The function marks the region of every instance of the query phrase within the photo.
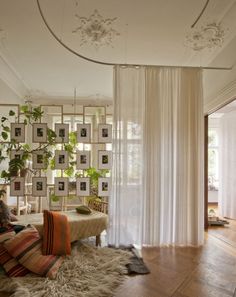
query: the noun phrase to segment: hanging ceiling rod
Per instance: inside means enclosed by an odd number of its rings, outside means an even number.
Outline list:
[[[191,28],[195,28],[194,27],[197,23],[203,14],[207,7],[210,1],[211,0],[207,0],[203,8],[198,16],[195,21],[191,26]]]
[[[77,52],[64,43],[61,39],[57,36],[49,25],[44,15],[40,5],[40,1],[38,0],[37,1],[37,3],[39,11],[44,23],[51,34],[63,47],[75,55],[82,59],[86,60],[86,61],[102,65],[110,66],[114,66],[133,67],[152,66],[155,67],[162,67],[181,68],[197,68],[209,70],[232,70],[233,67],[213,67],[203,66],[205,67],[199,66],[180,66],[164,65],[160,65],[134,64],[124,63],[126,64],[118,63],[106,62],[93,59],[85,56]]]

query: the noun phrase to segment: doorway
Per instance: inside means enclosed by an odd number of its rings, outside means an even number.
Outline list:
[[[213,113],[205,117],[205,230],[210,226],[211,232],[213,232],[212,230],[220,230],[220,234],[227,234],[227,238],[231,237],[230,230],[235,233],[236,223],[236,153],[236,99]]]

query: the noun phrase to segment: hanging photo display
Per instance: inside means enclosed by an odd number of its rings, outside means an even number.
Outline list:
[[[56,123],[55,126],[55,132],[57,136],[56,137],[55,142],[58,143],[68,143],[69,141],[69,124],[62,124]]]
[[[98,178],[98,196],[104,197],[105,195],[105,197],[110,195],[111,181],[112,180],[108,177],[104,177],[106,178]]]
[[[77,124],[77,142],[82,143],[89,143],[91,138],[91,125],[89,124]]]
[[[10,158],[11,160],[16,159],[17,160],[18,158],[18,160],[22,159],[22,158],[24,151],[22,150],[11,150],[10,154]]]
[[[107,169],[107,170],[111,169],[112,165],[112,151],[109,151],[101,150],[99,151],[98,152],[98,169]]]
[[[35,169],[46,169],[47,167],[47,162],[45,156],[45,152],[42,150],[37,150],[32,153],[32,168]]]
[[[56,150],[55,153],[55,169],[64,169],[64,170],[68,168],[69,166],[69,159],[68,152],[64,150]]]
[[[90,179],[87,177],[80,177],[82,178],[77,178],[76,181],[76,192],[77,196],[89,196],[90,194]]]
[[[108,124],[99,124],[98,129],[98,142],[103,143],[111,143],[112,141],[112,125]]]
[[[33,177],[32,180],[32,196],[37,197],[46,197],[47,195],[47,178],[45,177]]]
[[[33,136],[32,134],[33,143],[46,143],[47,141],[47,124],[45,123],[34,123],[33,126]]]
[[[25,124],[23,123],[11,123],[11,140],[14,140],[18,143],[24,143],[25,141]]]
[[[88,169],[90,166],[90,151],[77,151],[76,154],[76,169],[79,170]]]
[[[13,196],[24,196],[25,192],[25,178],[23,177],[12,177],[10,183],[10,195]]]
[[[56,177],[54,181],[55,185],[55,195],[58,196],[68,196],[69,193],[68,188],[69,179],[66,177]]]

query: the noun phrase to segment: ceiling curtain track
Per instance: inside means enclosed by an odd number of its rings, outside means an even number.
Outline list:
[[[168,67],[179,68],[177,67],[186,68],[199,68],[209,70],[232,70],[233,67],[218,67],[198,66],[185,66],[159,65],[155,65],[135,64],[128,64],[130,63],[122,64],[118,63],[101,61],[90,58],[83,55],[71,48],[62,41],[56,34],[49,25],[43,13],[39,0],[37,0],[37,4],[39,11],[40,14],[44,23],[51,34],[62,46],[73,54],[82,59],[86,60],[86,61],[102,65],[111,66],[119,66],[130,67],[134,66],[138,67],[145,66],[164,67]],[[203,9],[202,13],[203,13],[205,9]],[[196,20],[198,21],[200,17]]]
[[[195,21],[191,26],[191,28],[194,28],[197,23],[205,11],[210,1],[211,0],[207,0],[202,10],[198,16]]]

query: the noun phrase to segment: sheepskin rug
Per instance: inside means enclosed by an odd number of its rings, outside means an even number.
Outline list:
[[[105,247],[103,248],[99,248],[86,244],[80,244],[75,245],[72,250],[72,255],[65,258],[64,262],[60,268],[55,280],[39,277],[33,274],[18,278],[9,278],[2,276],[0,278],[0,292],[9,292],[11,297],[47,297],[51,296],[56,297],[70,297],[74,296],[79,297],[112,297],[115,289],[124,279],[127,272],[125,265],[129,263],[131,253],[124,251]]]

